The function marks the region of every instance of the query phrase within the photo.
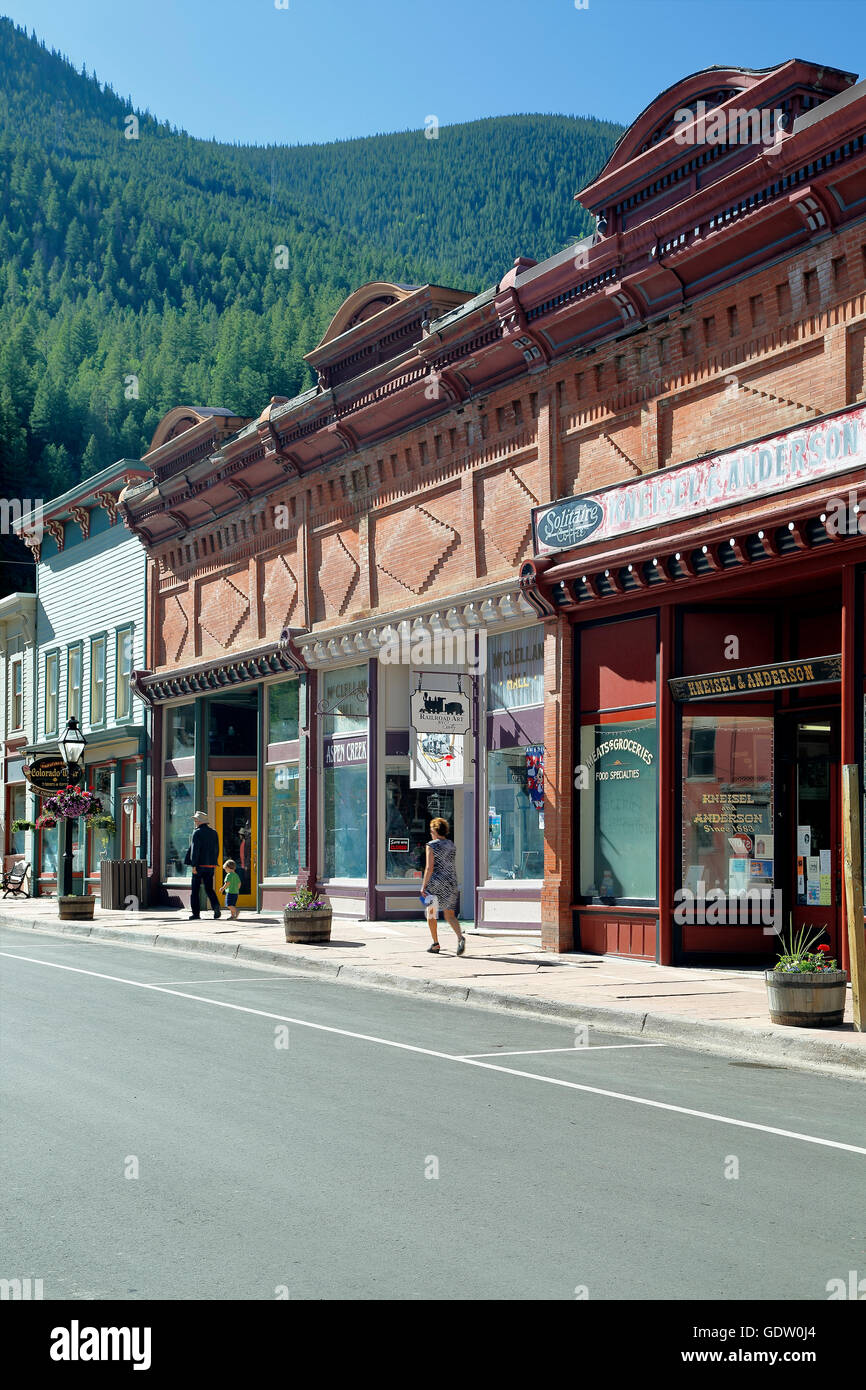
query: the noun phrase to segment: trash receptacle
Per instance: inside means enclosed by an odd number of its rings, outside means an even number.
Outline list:
[[[147,888],[146,863],[143,859],[129,860],[112,860],[102,859],[101,864],[101,908],[114,911],[135,910],[146,906]]]

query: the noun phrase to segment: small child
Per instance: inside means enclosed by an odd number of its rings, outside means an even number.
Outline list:
[[[241,886],[240,878],[236,870],[237,866],[233,859],[228,859],[223,863],[224,881],[223,885],[225,896],[225,901],[230,913],[231,918],[236,920],[239,916],[237,901]]]

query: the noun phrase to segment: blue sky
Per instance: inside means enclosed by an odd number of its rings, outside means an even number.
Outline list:
[[[428,114],[445,124],[522,111],[588,114],[628,124],[660,90],[692,71],[720,63],[764,68],[790,57],[807,58],[861,73],[866,72],[866,4],[861,0],[591,0],[580,10],[573,0],[287,0],[226,0],[0,0],[0,10],[91,71],[140,106],[197,136],[244,143],[311,143],[423,126]]]

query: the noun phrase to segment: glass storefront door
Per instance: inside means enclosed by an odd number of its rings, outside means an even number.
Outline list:
[[[255,779],[247,778],[242,780],[250,789],[250,795],[233,797],[230,791],[233,784],[231,779],[219,779],[216,786],[225,793],[216,800],[216,828],[219,839],[219,866],[215,875],[215,885],[222,901],[223,863],[228,859],[234,859],[241,884],[238,900],[238,907],[256,910],[257,906],[258,876],[257,864],[258,816],[255,794]]]
[[[804,927],[825,932],[821,939],[828,943],[838,960],[841,945],[839,937],[842,863],[840,802],[840,734],[837,716],[802,715],[791,721],[790,737],[790,779],[787,796],[790,817],[789,840],[791,855],[789,898],[794,931]]]

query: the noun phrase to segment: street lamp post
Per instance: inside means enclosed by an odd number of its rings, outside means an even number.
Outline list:
[[[70,716],[66,729],[58,741],[60,755],[70,771],[80,765],[83,757],[86,740],[78,725],[76,716]],[[72,894],[73,878],[73,820],[67,818],[64,822],[64,842],[60,883],[60,896],[68,896]]]

